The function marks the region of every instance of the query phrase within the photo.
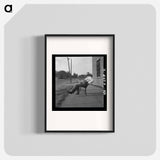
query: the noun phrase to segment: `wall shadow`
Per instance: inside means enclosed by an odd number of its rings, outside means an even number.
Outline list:
[[[35,98],[36,96],[35,103],[35,129],[36,133],[44,133],[45,131],[45,97],[45,61],[44,40],[44,36],[38,36],[36,37],[35,38],[35,56],[36,54],[35,61],[35,78],[36,82],[35,83]]]

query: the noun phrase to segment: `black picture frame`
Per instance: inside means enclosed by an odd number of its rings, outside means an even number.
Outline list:
[[[45,52],[44,50],[45,70],[45,81],[44,79],[45,85],[45,109],[44,114],[45,112],[45,132],[115,132],[115,35],[113,34],[45,34],[44,37],[44,46]],[[62,37],[65,36],[73,37],[77,36],[78,37],[97,37],[97,36],[102,37],[112,37],[113,39],[113,63],[112,61],[113,67],[112,65],[113,71],[113,75],[112,73],[113,79],[113,98],[112,96],[113,110],[112,114],[113,129],[111,130],[99,130],[101,131],[93,130],[60,130],[47,130],[47,123],[46,119],[47,117],[46,113],[47,107],[46,103],[47,101],[47,89],[46,85],[47,81],[47,74],[46,76],[47,70],[47,52],[46,54],[47,46],[47,37],[51,37],[54,36]],[[53,111],[106,111],[107,109],[107,107],[102,109],[103,108],[91,108],[91,109],[84,107],[86,108],[80,108],[76,109],[70,108],[65,108],[57,109],[53,110],[53,107],[52,110]],[[54,96],[54,100],[55,102],[55,98]],[[107,72],[106,75],[107,77]],[[86,56],[88,56],[87,54]],[[52,95],[53,97],[53,94]]]
[[[107,97],[105,93],[103,100],[104,98],[103,107],[82,107],[76,108],[78,107],[74,108],[72,107],[59,108],[55,107],[56,105],[56,93],[55,95],[56,91],[55,86],[56,85],[55,82],[55,57],[63,57],[67,56],[72,57],[98,57],[96,56],[102,57],[106,60],[107,60],[107,55],[103,54],[104,55],[100,54],[96,54],[92,55],[87,54],[83,55],[79,54],[73,54],[61,55],[63,54],[59,55],[54,55],[56,54],[52,55],[52,84],[53,84],[55,85],[52,85],[52,111],[107,111]],[[106,70],[107,66],[106,62],[105,60],[104,62],[104,67]],[[107,81],[107,72],[105,72],[105,75]],[[106,92],[106,86],[105,84],[104,89]]]

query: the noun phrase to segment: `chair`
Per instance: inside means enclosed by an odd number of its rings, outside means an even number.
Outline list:
[[[87,95],[87,89],[88,85],[89,85],[87,81],[82,81],[80,84],[79,90],[80,92],[82,87],[83,88],[85,89],[85,95]]]

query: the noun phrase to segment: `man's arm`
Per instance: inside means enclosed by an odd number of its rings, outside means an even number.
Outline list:
[[[94,81],[92,77],[88,77],[85,79],[88,83],[89,84],[93,83],[93,81]]]

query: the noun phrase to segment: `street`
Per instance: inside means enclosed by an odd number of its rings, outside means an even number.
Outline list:
[[[61,107],[65,108],[66,107],[75,107],[73,108],[78,107],[104,107],[104,102],[103,89],[92,85],[89,85],[87,88],[87,95],[85,95],[84,88],[81,88],[80,94],[78,95],[76,95],[76,91],[74,94],[67,94],[69,95],[65,97],[64,101],[62,101],[61,106],[60,104],[59,108]]]

